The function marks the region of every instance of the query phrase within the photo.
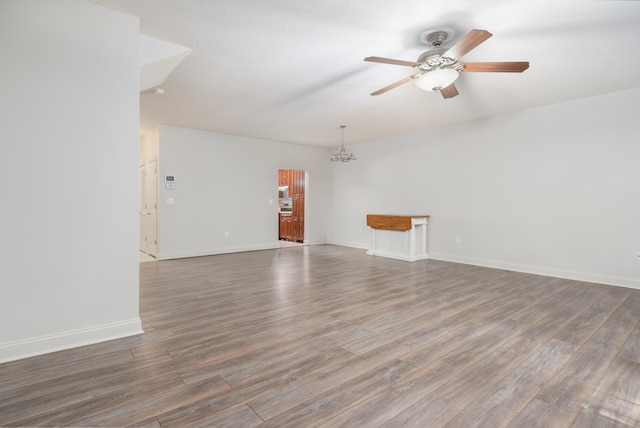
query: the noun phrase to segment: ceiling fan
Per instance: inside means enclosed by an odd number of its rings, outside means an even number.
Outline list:
[[[454,82],[459,76],[461,72],[522,72],[529,67],[529,62],[460,62],[459,59],[493,35],[489,31],[473,29],[454,45],[448,48],[442,46],[450,35],[445,31],[437,31],[425,36],[425,42],[432,48],[421,55],[415,62],[378,57],[373,56],[365,58],[364,61],[414,67],[417,73],[407,77],[374,92],[370,95],[379,95],[415,79],[415,85],[425,90],[440,91],[445,99],[454,97],[459,94]]]

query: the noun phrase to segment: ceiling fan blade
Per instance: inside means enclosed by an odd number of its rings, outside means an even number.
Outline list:
[[[415,62],[409,61],[399,60],[380,57],[372,56],[364,59],[364,61],[382,63],[396,65],[408,66],[412,67],[420,64]]]
[[[414,75],[405,78],[392,84],[387,86],[372,93],[370,95],[374,96],[379,95],[397,87],[410,81],[414,79]]]
[[[440,90],[440,91],[442,95],[445,99],[451,98],[457,96],[459,93],[454,83],[453,83],[448,86]]]
[[[466,72],[522,72],[529,68],[529,62],[472,62],[468,63],[464,63],[465,67],[463,71]]]
[[[444,53],[442,56],[454,59],[459,59],[493,35],[491,33],[485,30],[481,30],[473,29],[468,33],[457,43]]]

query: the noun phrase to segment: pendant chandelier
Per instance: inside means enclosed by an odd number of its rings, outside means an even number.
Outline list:
[[[340,125],[341,130],[342,134],[341,146],[339,151],[334,151],[330,158],[330,160],[335,162],[339,161],[344,162],[348,162],[356,159],[355,154],[350,150],[346,150],[344,146],[344,129],[347,125]]]

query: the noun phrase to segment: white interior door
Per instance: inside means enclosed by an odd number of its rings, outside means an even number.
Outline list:
[[[146,167],[144,164],[139,167],[139,182],[140,190],[139,201],[140,205],[139,209],[140,223],[140,240],[139,247],[140,251],[147,252],[146,245],[146,178]]]
[[[157,160],[153,159],[140,167],[140,250],[155,257],[157,254]]]

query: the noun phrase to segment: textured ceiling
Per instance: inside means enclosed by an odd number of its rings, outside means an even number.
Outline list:
[[[340,124],[346,124],[345,145],[485,117],[511,111],[632,88],[640,86],[640,1],[558,0],[554,1],[518,0],[242,0],[90,0],[95,3],[140,17],[140,33],[193,49],[163,84],[165,95],[149,92],[141,93],[141,131],[158,124],[171,125],[322,147],[340,145]],[[439,93],[424,91],[409,83],[377,97],[368,94],[412,74],[413,68],[364,62],[368,55],[415,61],[426,48],[420,39],[429,30],[446,29],[453,33],[452,43],[474,28],[488,30],[494,35],[462,58],[467,61],[530,61],[530,68],[523,73],[463,73],[456,83],[461,95],[445,101]]]

